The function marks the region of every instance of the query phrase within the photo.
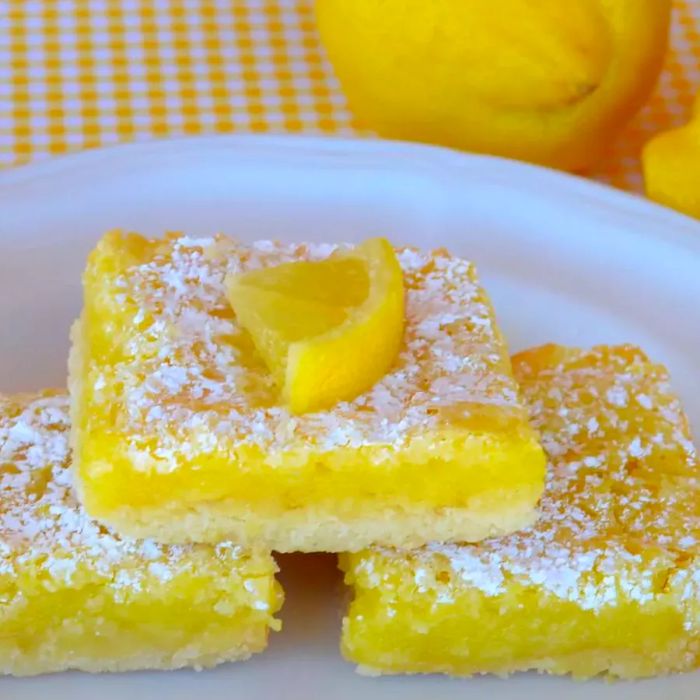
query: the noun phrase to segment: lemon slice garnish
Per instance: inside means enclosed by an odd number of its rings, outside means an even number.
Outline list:
[[[281,389],[283,398],[293,413],[301,413],[330,407],[340,401],[353,399],[372,387],[392,366],[400,349],[404,327],[404,292],[402,272],[393,247],[386,239],[374,237],[351,249],[337,252],[325,260],[313,262],[301,261],[227,276],[226,283],[228,297],[239,322],[250,334],[255,345]]]

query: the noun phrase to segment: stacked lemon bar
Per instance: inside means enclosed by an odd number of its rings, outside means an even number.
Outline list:
[[[264,648],[282,598],[272,551],[337,552],[354,596],[343,625],[342,652],[368,673],[441,672],[457,675],[537,669],[546,672],[633,677],[691,668],[700,664],[700,571],[695,560],[700,521],[698,466],[686,419],[664,371],[631,346],[579,350],[547,345],[510,358],[490,303],[471,263],[441,250],[395,248],[380,238],[356,246],[270,242],[245,243],[223,236],[195,239],[175,233],[156,240],[117,231],[105,235],[89,258],[84,277],[84,309],[72,332],[69,395],[48,392],[0,399],[0,670],[23,675],[51,670],[201,667],[246,657]]]
[[[595,675],[630,678],[694,669],[700,665],[700,468],[685,416],[664,368],[651,363],[640,350],[628,346],[595,348],[589,351],[546,345],[515,356],[514,369],[549,458],[549,473],[538,522],[520,532],[471,544],[434,544],[410,551],[379,547],[342,556],[341,566],[356,594],[344,622],[342,646],[346,655],[368,673],[435,672],[463,675],[488,672],[502,674],[531,669],[586,678]]]
[[[233,541],[280,551],[354,551],[373,544],[416,546],[432,541],[473,541],[532,524],[544,481],[545,457],[519,397],[506,349],[488,300],[470,263],[443,252],[396,251],[383,239],[372,239],[355,248],[263,242],[246,244],[224,237],[196,241],[177,234],[156,241],[117,232],[107,235],[91,255],[85,276],[85,307],[74,332],[71,383],[77,487],[90,514],[127,534],[173,543]]]
[[[174,546],[124,537],[89,518],[73,493],[70,467],[68,398],[64,393],[45,392],[15,396],[0,396],[0,673],[28,675],[74,668],[89,671],[115,671],[146,668],[168,669],[186,666],[203,667],[247,657],[265,647],[268,631],[280,625],[273,617],[281,603],[281,592],[274,578],[276,566],[269,552],[244,549],[231,544]]]

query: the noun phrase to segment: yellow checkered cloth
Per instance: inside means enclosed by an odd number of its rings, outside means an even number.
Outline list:
[[[341,92],[323,55],[315,31],[310,0],[0,0],[0,167],[29,162],[72,151],[121,142],[185,134],[247,132],[365,134],[354,124]],[[640,146],[651,134],[683,122],[700,83],[700,0],[675,0],[671,46],[666,67],[654,96],[619,140],[593,176],[625,189],[640,190],[642,183],[638,158]]]

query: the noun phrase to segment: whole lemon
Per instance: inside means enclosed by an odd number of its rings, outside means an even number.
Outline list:
[[[581,170],[596,160],[618,131],[646,100],[660,71],[667,44],[671,0],[316,0],[316,13],[321,37],[353,110],[361,120],[388,137],[424,141],[520,159],[570,170]]]

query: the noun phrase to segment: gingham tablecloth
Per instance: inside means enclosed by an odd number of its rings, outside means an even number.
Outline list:
[[[0,168],[98,146],[174,135],[225,132],[295,132],[349,135],[370,133],[353,122],[341,92],[324,57],[315,32],[311,0],[0,0]],[[676,0],[670,52],[657,91],[593,175],[622,188],[639,191],[642,185],[638,159],[640,145],[653,133],[686,120],[695,91],[700,88],[700,0]]]

